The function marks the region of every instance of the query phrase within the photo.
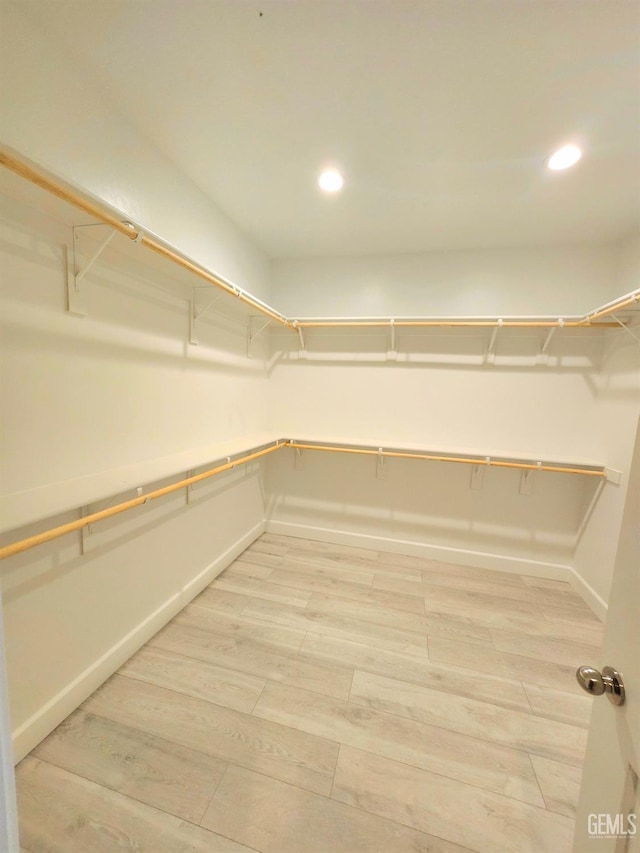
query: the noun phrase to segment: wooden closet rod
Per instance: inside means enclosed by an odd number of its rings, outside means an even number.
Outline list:
[[[0,150],[0,163],[11,171],[107,225],[132,240],[136,240],[153,251],[181,267],[193,273],[218,288],[286,327],[291,327],[291,323],[284,317],[247,293],[233,286],[214,274],[155,239],[140,228],[120,219],[104,205],[96,203],[69,187],[65,186],[36,167],[5,151]]]
[[[640,302],[640,289],[583,316],[569,319],[535,319],[463,318],[369,319],[347,318],[343,319],[291,320],[254,297],[226,281],[147,233],[140,227],[124,221],[106,203],[93,200],[86,195],[61,182],[43,170],[28,162],[15,153],[7,150],[0,150],[0,163],[16,174],[100,221],[132,240],[136,240],[172,262],[196,275],[285,327],[295,332],[307,328],[354,328],[365,327],[428,328],[449,327],[562,328],[621,328],[621,322],[597,322],[602,318]]]
[[[514,462],[498,460],[491,457],[470,457],[439,455],[433,454],[345,447],[336,445],[324,445],[308,444],[291,441],[286,445],[294,449],[305,450],[332,451],[336,452],[397,458],[418,459],[429,461],[451,462],[494,467],[512,468],[537,471],[537,470],[560,473],[577,474],[606,478],[606,471],[555,465],[546,465],[524,462]]]
[[[538,321],[530,320],[474,320],[470,319],[464,320],[385,320],[352,320],[344,321],[338,320],[326,321],[322,320],[294,321],[297,328],[316,328],[389,327],[492,327],[515,328],[583,328],[587,327],[608,328],[620,327],[620,323],[612,322],[598,322],[594,323],[586,319],[566,321],[554,320],[542,320]],[[619,310],[620,306],[608,312]]]
[[[178,482],[155,490],[146,494],[126,501],[76,520],[45,531],[10,544],[0,549],[0,560],[22,552],[85,527],[90,524],[106,519],[189,486],[207,479],[241,464],[246,463],[266,455],[287,445],[285,441],[278,441],[276,444],[254,452],[201,473],[184,479]]]
[[[640,290],[636,290],[627,296],[608,305],[604,306],[585,316],[583,321],[579,325],[588,325],[602,317],[608,316],[635,304],[640,304]],[[604,325],[599,323],[596,325]]]
[[[234,467],[251,461],[285,447],[300,450],[311,450],[396,458],[415,459],[429,461],[449,462],[496,467],[583,475],[606,478],[607,474],[604,470],[593,470],[586,468],[499,460],[488,457],[467,457],[405,451],[383,450],[332,445],[312,444],[289,439],[282,439],[269,446],[180,481],[56,527],[18,541],[0,548],[0,560],[4,559],[83,528],[91,524],[119,514],[212,477]]]

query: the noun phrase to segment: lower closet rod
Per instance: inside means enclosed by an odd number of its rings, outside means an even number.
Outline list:
[[[236,466],[253,460],[286,446],[286,442],[279,442],[273,445],[211,469],[148,493],[51,529],[0,548],[0,560],[22,552],[82,528],[88,525],[121,513],[138,506],[219,474]]]
[[[351,448],[327,445],[306,444],[290,441],[287,445],[294,449],[328,451],[398,458],[417,459],[433,461],[453,462],[494,467],[515,468],[535,471],[539,470],[560,473],[579,474],[606,478],[606,471],[563,466],[549,465],[539,465],[535,463],[503,461],[485,457],[476,458],[417,453],[359,448]]]

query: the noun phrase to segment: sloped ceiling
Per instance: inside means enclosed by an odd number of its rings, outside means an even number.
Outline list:
[[[338,255],[615,240],[638,228],[640,187],[639,4],[625,0],[432,0],[416,1],[234,0],[21,0],[20,10],[48,33],[120,111],[197,183],[239,226],[274,258]],[[565,173],[550,173],[542,162],[553,149],[570,140],[584,147],[583,161]],[[347,185],[337,197],[323,196],[316,188],[317,172],[327,163],[343,170]]]

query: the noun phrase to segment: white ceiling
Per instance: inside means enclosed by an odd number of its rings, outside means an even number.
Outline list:
[[[117,108],[203,189],[251,237],[273,257],[364,254],[618,239],[639,226],[640,144],[639,10],[635,0],[330,0],[23,0],[20,6],[60,44],[65,53],[104,88]],[[544,156],[566,141],[577,141],[586,150],[582,162],[566,173],[550,173],[543,168]],[[320,195],[315,184],[320,166],[330,163],[341,167],[347,179],[344,191],[337,198]]]

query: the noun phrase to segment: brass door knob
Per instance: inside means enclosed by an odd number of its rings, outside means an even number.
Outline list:
[[[625,690],[621,675],[615,670],[608,666],[603,667],[602,673],[590,666],[582,666],[577,669],[576,674],[577,681],[584,690],[592,695],[597,696],[606,693],[610,701],[614,704],[619,706],[625,703]]]

